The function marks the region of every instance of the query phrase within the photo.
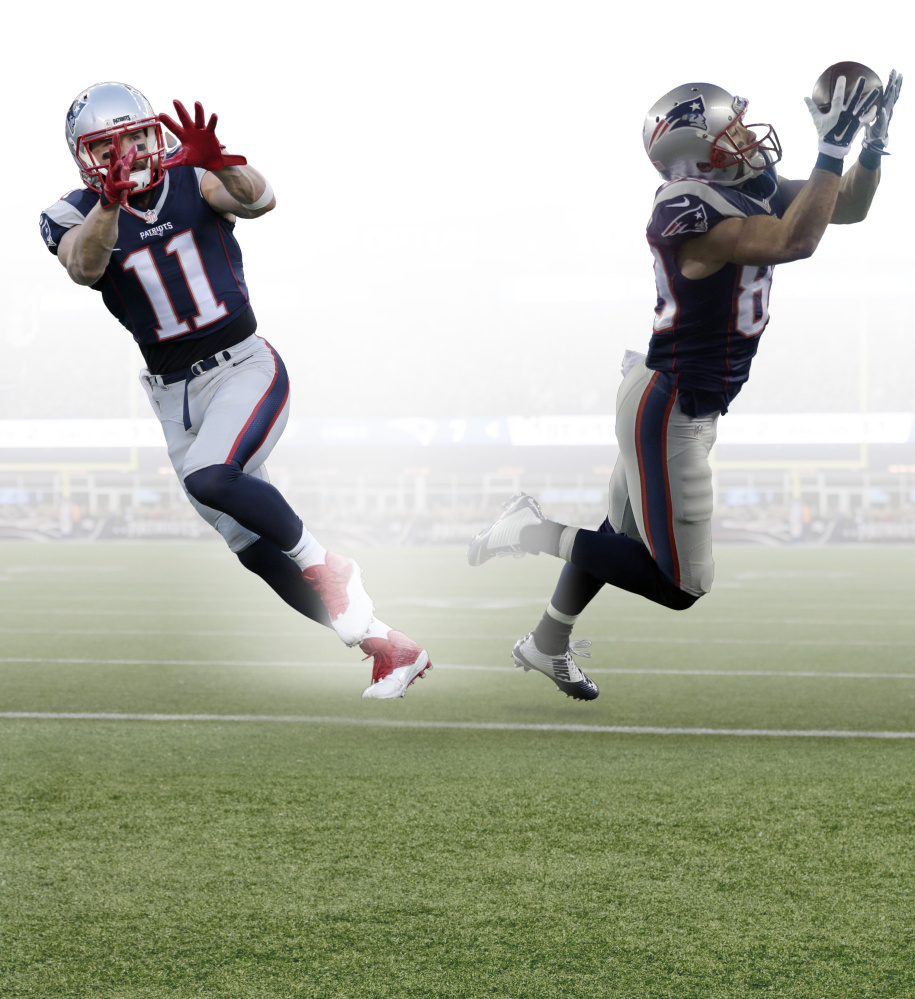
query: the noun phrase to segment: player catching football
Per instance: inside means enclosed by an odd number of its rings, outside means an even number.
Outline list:
[[[85,186],[67,194],[41,214],[42,237],[75,283],[100,291],[106,308],[132,333],[147,364],[139,376],[164,433],[171,462],[189,498],[201,516],[217,530],[244,566],[264,579],[280,597],[305,616],[334,629],[343,642],[373,657],[372,681],[363,698],[401,698],[415,678],[431,667],[427,653],[415,642],[377,620],[358,565],[352,559],[324,550],[268,478],[264,464],[289,419],[289,381],[280,355],[258,334],[246,286],[240,249],[234,235],[236,217],[255,219],[274,209],[276,202],[268,181],[241,156],[226,154],[215,133],[216,114],[207,121],[198,102],[193,119],[179,101],[174,102],[178,120],[158,115],[139,90],[110,81],[86,88],[72,103],[66,117],[66,139]],[[168,152],[163,125],[179,140]]]
[[[510,500],[502,517],[475,537],[467,551],[470,565],[479,565],[497,556],[548,553],[566,561],[549,605],[537,627],[514,645],[514,664],[546,674],[565,694],[586,701],[598,697],[598,688],[572,659],[591,643],[570,640],[575,621],[604,584],[614,585],[676,610],[689,608],[712,587],[714,567],[711,542],[712,478],[708,457],[716,436],[716,424],[748,378],[751,363],[767,321],[773,266],[813,255],[829,223],[852,223],[864,220],[877,187],[891,118],[903,78],[892,71],[883,90],[869,74],[837,78],[822,105],[806,97],[818,136],[818,157],[808,181],[787,181],[775,172],[782,148],[772,126],[744,124],[747,102],[709,84],[684,84],[665,95],[648,111],[643,134],[645,150],[664,182],[656,194],[647,231],[657,285],[655,320],[647,356],[626,351],[615,422],[620,454],[611,477],[609,515],[596,532],[545,519],[536,500],[525,493]],[[864,129],[863,149],[851,169],[843,170],[854,139]]]

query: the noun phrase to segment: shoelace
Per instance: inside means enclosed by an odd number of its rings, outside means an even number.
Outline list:
[[[559,679],[569,682],[581,682],[573,678],[573,670],[580,674],[582,680],[591,681],[572,659],[572,655],[590,659],[593,654],[584,650],[591,646],[591,641],[581,639],[572,641],[568,645],[566,651],[562,654],[551,658],[552,666],[554,673],[554,679]]]
[[[395,648],[389,639],[365,639],[362,644],[363,651],[366,651],[365,647],[370,643],[378,643],[375,647],[370,649],[364,657],[362,661],[373,658],[372,679],[373,684],[391,673],[394,668]],[[383,674],[381,669],[385,670]]]
[[[503,504],[503,509],[507,511],[513,504],[518,503],[523,497],[529,501],[527,505],[535,511],[539,517],[543,518],[542,510],[538,501],[533,497],[528,494],[521,493],[513,496]],[[520,502],[518,507],[521,508]]]

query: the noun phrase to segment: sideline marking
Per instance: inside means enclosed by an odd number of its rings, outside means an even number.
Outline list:
[[[603,726],[520,723],[431,721],[308,716],[272,716],[250,715],[102,713],[75,712],[61,713],[29,712],[1,712],[0,719],[130,721],[167,722],[248,722],[428,729],[558,732],[593,734],[708,735],[752,737],[915,739],[915,732],[887,731],[772,730],[693,728],[641,726]]]
[[[305,669],[328,668],[364,668],[362,661],[323,661],[317,662],[285,661],[266,661],[116,659],[14,657],[0,657],[0,663],[143,666],[230,667],[287,668]],[[746,670],[653,669],[588,667],[588,673],[611,675],[628,675],[754,677],[873,679],[915,679],[914,673],[888,673]],[[437,664],[434,669],[495,672],[514,672],[518,667],[468,664]]]

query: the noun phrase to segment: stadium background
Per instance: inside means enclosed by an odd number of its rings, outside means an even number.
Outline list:
[[[822,67],[850,48],[844,27],[798,24],[771,48],[724,45],[723,25],[704,25],[701,46],[670,45],[673,7],[625,21],[591,3],[529,7],[497,3],[467,6],[399,4],[383,12],[361,4],[305,8],[286,35],[280,11],[272,12],[270,44],[249,44],[237,58],[195,67],[176,37],[150,65],[123,51],[55,65],[29,83],[30,137],[28,196],[11,199],[1,253],[7,280],[1,318],[6,360],[0,378],[0,534],[15,537],[165,536],[175,520],[179,537],[193,530],[136,380],[140,354],[93,293],[71,284],[43,247],[34,224],[37,212],[78,179],[61,134],[64,111],[75,89],[97,78],[124,78],[143,88],[157,109],[198,98],[220,114],[220,137],[270,176],[279,198],[279,209],[256,224],[238,223],[259,330],[282,352],[293,380],[293,424],[268,466],[319,530],[353,529],[365,540],[456,540],[519,486],[539,493],[555,514],[589,524],[601,519],[607,469],[615,459],[611,419],[622,351],[647,344],[655,293],[643,226],[656,182],[639,143],[645,106],[681,79],[708,77],[751,98],[749,121],[773,121],[784,145],[783,174],[802,178],[814,158],[813,132],[802,99]],[[866,224],[831,229],[814,258],[776,271],[771,317],[750,382],[723,423],[716,456],[717,532],[796,539],[910,537],[915,454],[912,429],[911,206],[902,165],[912,153],[903,100],[881,189]],[[855,56],[886,75],[896,56],[890,37],[877,33],[854,43]],[[176,35],[205,38],[208,23],[191,10]],[[16,190],[16,156],[1,163],[5,189]],[[38,22],[20,10],[18,37],[35,38]],[[529,421],[522,439],[504,431],[510,417]],[[140,420],[139,424],[88,427],[86,420]],[[531,419],[572,417],[536,427]],[[2,70],[16,79],[16,56]]]

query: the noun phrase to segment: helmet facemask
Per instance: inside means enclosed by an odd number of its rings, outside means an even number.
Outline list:
[[[745,125],[742,120],[748,105],[745,99],[737,97],[734,102],[734,107],[737,112],[737,117],[716,135],[712,143],[709,162],[712,170],[725,170],[729,175],[728,179],[720,182],[733,184],[742,182],[758,174],[779,161],[782,155],[782,147],[773,126],[764,123]],[[751,143],[740,146],[731,132],[737,124],[746,129],[766,129],[761,138],[757,138]],[[738,167],[736,171],[729,168]]]
[[[120,125],[79,136],[74,153],[85,182],[96,189],[101,187],[107,174],[108,165],[107,157],[108,147],[113,143],[120,151],[122,136],[140,132],[145,134],[145,141],[130,143],[137,145],[138,151],[130,177],[138,186],[130,190],[131,195],[142,193],[159,183],[163,176],[162,163],[165,147],[162,127],[155,117],[126,121]],[[91,147],[103,142],[104,146],[93,151]]]

